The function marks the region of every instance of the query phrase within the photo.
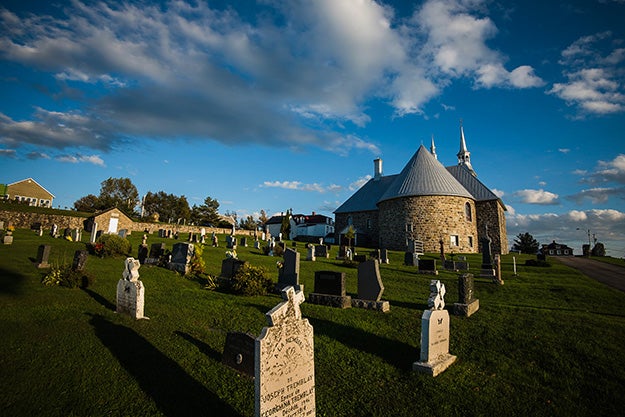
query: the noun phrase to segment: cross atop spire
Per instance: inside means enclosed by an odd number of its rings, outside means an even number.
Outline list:
[[[469,170],[473,176],[477,176],[475,172],[472,167],[470,160],[470,153],[467,149],[465,137],[463,129],[462,120],[461,118],[460,123],[460,149],[457,154],[458,160],[458,164],[463,166]]]
[[[433,156],[437,159],[436,149],[434,141],[434,135],[432,134],[431,138],[431,142],[430,151]]]

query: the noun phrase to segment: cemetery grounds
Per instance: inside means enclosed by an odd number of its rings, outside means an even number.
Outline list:
[[[625,409],[625,294],[590,279],[549,257],[550,267],[524,267],[528,254],[502,256],[503,287],[479,277],[480,254],[468,255],[480,309],[469,318],[451,315],[450,352],[459,359],[437,378],[412,371],[412,363],[419,359],[421,316],[428,303],[430,275],[418,275],[415,268],[403,265],[403,252],[390,252],[390,264],[379,266],[385,289],[382,299],[390,301],[389,313],[354,308],[343,310],[307,303],[301,304],[302,314],[314,327],[317,416],[494,416],[589,416],[618,415]],[[191,279],[159,267],[143,265],[138,271],[145,288],[145,315],[151,319],[136,321],[115,311],[116,286],[124,267],[124,258],[87,257],[86,272],[95,279],[86,289],[42,286],[41,281],[46,272],[33,266],[39,244],[52,244],[50,263],[71,263],[74,251],[85,248],[89,233],[83,233],[83,242],[70,242],[18,228],[12,245],[0,246],[0,414],[10,416],[190,415],[249,416],[254,415],[254,381],[220,363],[226,335],[230,330],[258,334],[266,324],[265,313],[282,301],[278,294],[247,297],[205,289],[203,280]],[[296,246],[301,255],[300,276],[306,295],[313,291],[314,270],[332,270],[346,272],[348,294],[357,294],[356,269],[336,260],[337,246],[332,247],[330,258],[307,261],[303,242]],[[238,258],[263,267],[276,283],[278,258],[265,256],[251,246],[237,248]],[[217,276],[226,253],[225,236],[219,236],[220,247],[205,246],[203,253],[208,274]],[[457,301],[457,272],[440,271],[438,277],[447,287],[445,299],[448,309]],[[142,234],[136,232],[129,236],[135,258]],[[176,241],[149,235],[148,244],[165,242],[169,250]],[[518,275],[513,277],[513,256],[516,256]],[[423,256],[437,260],[437,253]],[[357,252],[369,254],[369,250],[357,248]]]

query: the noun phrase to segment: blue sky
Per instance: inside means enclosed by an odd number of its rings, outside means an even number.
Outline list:
[[[82,196],[99,193],[100,183],[110,177],[129,177],[142,194],[161,191],[186,196],[190,204],[201,204],[207,195],[220,201],[220,212],[236,212],[240,218],[265,210],[269,215],[291,208],[297,213],[331,213],[373,174],[373,158],[382,157],[384,174],[397,174],[422,143],[428,146],[433,135],[439,160],[445,165],[456,165],[461,119],[473,165],[480,179],[500,196],[508,208],[507,221],[510,244],[517,233],[530,232],[542,243],[561,241],[579,251],[590,230],[613,256],[625,257],[625,28],[625,0],[531,1],[444,0],[380,2],[361,0],[198,2],[49,2],[8,0],[0,7],[0,182],[9,183],[31,177],[56,195],[55,206],[70,207]]]

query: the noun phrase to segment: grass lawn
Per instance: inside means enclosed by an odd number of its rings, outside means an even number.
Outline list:
[[[499,286],[476,276],[475,291],[481,309],[469,318],[451,316],[450,352],[459,359],[436,379],[410,370],[419,357],[421,316],[428,298],[430,276],[417,275],[414,268],[402,265],[404,253],[390,252],[391,263],[380,267],[385,289],[383,299],[391,302],[389,314],[357,309],[340,310],[304,303],[301,311],[314,327],[317,416],[585,416],[618,415],[625,410],[625,294],[596,282],[550,258],[551,267],[523,267],[526,255],[516,255],[518,276],[512,276],[513,255],[503,256],[505,286]],[[84,243],[38,236],[28,230],[16,230],[13,245],[0,245],[0,414],[8,416],[147,416],[170,415],[252,416],[254,412],[254,382],[220,363],[227,331],[242,331],[258,335],[266,323],[264,314],[282,300],[278,295],[246,297],[205,290],[200,283],[155,266],[142,266],[139,271],[146,289],[145,314],[151,319],[138,321],[114,313],[117,281],[121,278],[124,258],[89,258],[85,269],[96,281],[85,290],[43,286],[40,282],[45,273],[32,265],[39,244],[52,244],[51,263],[71,262],[74,251],[85,247]],[[313,290],[314,270],[330,269],[347,272],[347,292],[356,295],[356,270],[335,261],[336,247],[329,258],[307,263],[305,247],[298,243],[301,255],[300,278],[307,294]],[[271,278],[277,282],[276,258],[264,256],[253,248],[238,248],[239,258],[266,268]],[[218,248],[203,248],[208,273],[218,275],[226,250],[223,235]],[[457,273],[441,271],[437,278],[446,283],[448,307],[457,300]],[[479,274],[481,255],[468,255],[473,274]],[[134,233],[130,238],[135,257],[142,234]],[[151,235],[147,244],[164,241],[170,250],[174,242]]]

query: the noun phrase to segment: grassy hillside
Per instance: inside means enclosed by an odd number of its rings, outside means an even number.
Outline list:
[[[412,363],[419,359],[421,314],[426,307],[431,276],[417,275],[414,268],[402,265],[403,253],[391,252],[391,264],[380,266],[385,289],[383,298],[392,304],[388,314],[358,309],[341,310],[304,303],[301,311],[314,327],[317,416],[375,416],[454,415],[563,416],[618,415],[625,407],[625,312],[625,295],[581,275],[550,258],[551,268],[519,266],[529,257],[517,254],[518,276],[512,276],[512,254],[503,258],[505,286],[497,286],[485,279],[476,278],[475,290],[481,309],[469,318],[451,316],[450,350],[459,360],[436,379],[411,371]],[[39,244],[52,244],[51,262],[71,262],[73,252],[86,244],[38,236],[27,230],[16,230],[13,245],[0,245],[0,414],[14,416],[184,415],[253,416],[254,382],[220,363],[227,331],[243,331],[258,335],[266,322],[264,314],[282,300],[276,295],[245,297],[203,289],[202,284],[156,266],[142,266],[139,272],[146,288],[145,313],[151,320],[136,321],[114,312],[116,284],[121,277],[124,259],[88,257],[87,271],[96,281],[85,290],[43,286],[40,282],[45,273],[32,266]],[[307,262],[304,246],[300,243],[301,262],[300,275],[307,294],[313,290],[314,270],[330,269],[347,272],[347,292],[356,295],[356,271],[333,258]],[[252,248],[238,248],[239,258],[264,267],[276,282],[278,258],[264,256]],[[209,274],[218,275],[226,249],[222,235],[219,248],[204,247],[204,256]],[[457,273],[441,271],[439,277],[447,287],[446,301],[449,307],[457,298]],[[474,274],[479,274],[480,255],[468,255]],[[135,233],[130,237],[135,257],[142,235]],[[165,241],[170,249],[173,242],[150,235],[148,243]]]

